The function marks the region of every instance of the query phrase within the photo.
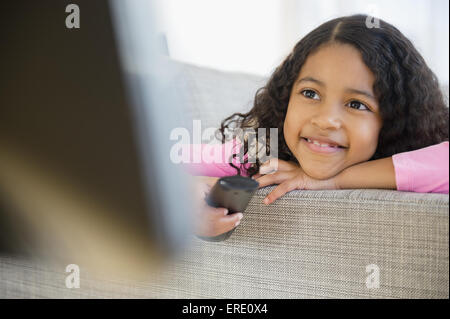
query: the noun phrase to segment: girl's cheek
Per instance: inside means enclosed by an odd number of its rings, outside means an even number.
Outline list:
[[[295,137],[296,132],[294,131],[297,129],[295,123],[297,122],[293,120],[293,116],[294,117],[291,111],[288,111],[283,125],[284,136],[286,141],[287,141],[291,140],[294,135]]]
[[[292,144],[291,139],[292,141],[292,135],[290,126],[288,122],[288,119],[286,118],[284,123],[283,128],[284,139],[287,146],[291,151],[292,149]]]
[[[293,105],[289,104],[288,109],[284,123],[284,131],[292,136],[297,136],[300,132],[305,116],[306,115],[304,111],[302,112],[300,105]]]
[[[370,159],[373,155],[375,153],[378,142],[378,138],[380,129],[379,125],[375,122],[371,123],[367,123],[364,125],[360,125],[357,130],[353,131],[352,135],[353,139],[353,143],[355,154],[358,158],[358,161],[365,161]]]

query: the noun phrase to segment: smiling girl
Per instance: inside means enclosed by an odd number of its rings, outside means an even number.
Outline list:
[[[265,87],[259,89],[255,97],[253,108],[246,114],[235,113],[223,121],[220,130],[223,136],[228,128],[278,128],[278,159],[263,164],[258,160],[254,163],[209,164],[196,171],[196,175],[217,176],[240,174],[256,178],[262,187],[272,184],[280,184],[265,198],[265,203],[269,204],[287,192],[296,189],[377,188],[448,193],[448,146],[449,114],[436,78],[412,44],[401,32],[391,25],[381,20],[379,28],[366,28],[366,15],[355,15],[335,19],[324,23],[304,37],[271,76]],[[224,215],[224,209],[205,207],[200,212],[198,234],[204,236],[214,236],[230,230],[240,222],[242,214]],[[228,142],[216,147],[237,149],[245,146]]]

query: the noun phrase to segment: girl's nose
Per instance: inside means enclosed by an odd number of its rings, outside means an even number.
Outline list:
[[[311,120],[312,124],[323,130],[331,129],[336,130],[341,128],[342,123],[339,112],[337,109],[337,106],[327,106],[323,105],[325,106],[320,107],[319,113],[314,116]]]

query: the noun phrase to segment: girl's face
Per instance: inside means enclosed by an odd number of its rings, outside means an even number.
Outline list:
[[[382,124],[378,103],[373,92],[374,75],[364,63],[358,50],[347,44],[328,44],[307,58],[296,81],[293,86],[291,93],[284,125],[284,135],[287,145],[300,164],[305,173],[316,179],[326,179],[334,176],[351,165],[369,160],[376,151],[378,137]]]

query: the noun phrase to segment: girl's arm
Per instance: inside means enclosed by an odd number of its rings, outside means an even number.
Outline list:
[[[392,157],[361,163],[348,168],[336,176],[336,181],[337,187],[342,189],[351,188],[374,188],[395,189],[402,191],[429,193],[427,192],[449,194],[449,142],[444,142],[439,144],[413,151],[396,154]]]
[[[234,140],[221,144],[188,144],[182,145],[181,150],[186,155],[184,159],[188,160],[179,164],[185,170],[190,174],[196,176],[202,176],[219,177],[235,175],[237,174],[237,170],[230,165],[230,159],[232,154],[239,153],[240,144]],[[252,164],[250,163],[240,164],[238,158],[233,158],[232,162],[236,167],[247,168]],[[246,170],[242,169],[241,174],[246,176]]]
[[[336,183],[336,187],[340,189],[375,188],[376,189],[395,189],[397,188],[395,176],[395,170],[392,157],[385,158],[361,163],[349,167],[344,170],[335,177]]]
[[[239,145],[233,141],[222,144],[184,144],[173,152],[174,158],[181,151],[183,160],[180,164],[189,174],[197,176],[193,179],[195,191],[192,195],[197,206],[195,210],[194,218],[195,234],[201,237],[213,237],[228,232],[238,225],[243,217],[241,212],[229,214],[227,209],[211,207],[206,203],[205,198],[219,177],[235,175],[237,171],[229,163],[230,155],[238,151]],[[238,167],[240,164],[237,159],[233,159],[233,164]],[[251,164],[242,164],[246,167]]]
[[[439,144],[413,151],[396,154],[392,157],[357,164],[347,168],[337,175],[327,180],[317,180],[310,177],[295,163],[277,160],[278,171],[269,174],[271,161],[264,163],[260,169],[260,173],[255,176],[261,187],[274,184],[279,184],[264,200],[264,204],[269,204],[286,193],[295,189],[356,189],[363,188],[396,189],[402,191],[420,192],[425,193],[431,192],[449,194],[449,141]]]

